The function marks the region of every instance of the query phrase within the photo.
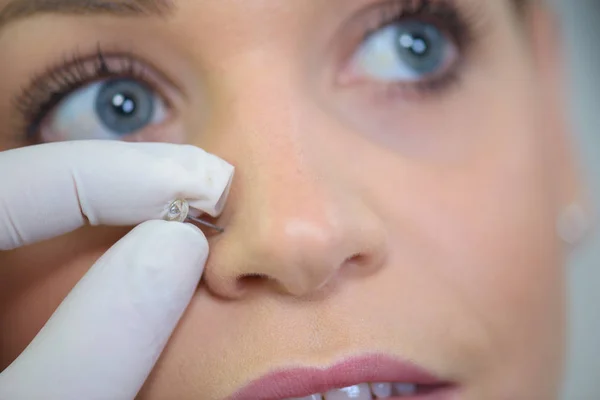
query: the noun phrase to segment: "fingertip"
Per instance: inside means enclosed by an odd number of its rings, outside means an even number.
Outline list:
[[[163,232],[164,235],[171,235],[177,237],[187,237],[191,240],[194,240],[198,242],[206,242],[206,237],[201,229],[190,223],[183,223],[175,221],[155,220],[150,220],[142,223],[135,227],[133,231],[140,231],[144,234],[154,235],[158,232]]]
[[[190,223],[182,223],[174,222],[172,223],[179,226],[176,229],[188,230],[185,234],[190,236],[190,240],[195,243],[193,245],[202,253],[205,260],[208,255],[209,249],[208,241],[203,231],[198,227]]]
[[[138,243],[136,247],[145,247],[149,254],[155,254],[166,253],[199,259],[201,263],[205,262],[209,249],[207,238],[200,228],[188,223],[175,222],[160,220],[151,220],[138,225],[128,236],[134,241]],[[142,244],[145,240],[146,244]]]

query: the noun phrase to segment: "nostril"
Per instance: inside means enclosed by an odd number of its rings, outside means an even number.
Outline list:
[[[263,284],[271,279],[265,274],[253,273],[248,273],[250,274],[245,274],[238,277],[236,281],[236,285],[238,290],[244,290],[248,288],[262,284]]]
[[[367,264],[369,261],[369,256],[366,255],[361,253],[357,253],[349,257],[345,260],[344,265],[349,266],[361,266]]]
[[[357,253],[347,258],[341,266],[340,272],[348,274],[357,277],[364,277],[375,273],[381,266],[383,262],[383,257],[376,253]]]
[[[268,276],[264,274],[254,273],[248,273],[250,274],[246,274],[239,276],[238,280],[242,282],[246,281],[250,281],[264,280],[268,279]]]

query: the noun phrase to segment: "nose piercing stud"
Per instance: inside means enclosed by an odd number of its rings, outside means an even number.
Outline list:
[[[189,215],[189,205],[187,201],[179,199],[172,202],[167,211],[167,214],[165,218],[167,221],[182,222],[190,222],[198,224],[207,227],[216,231],[220,233],[224,233],[224,228],[220,227],[198,218]]]
[[[171,203],[168,209],[168,211],[165,219],[168,221],[183,222],[187,219],[189,212],[189,205],[187,201],[183,200],[176,200]]]

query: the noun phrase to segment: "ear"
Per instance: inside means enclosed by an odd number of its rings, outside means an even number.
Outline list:
[[[565,50],[562,41],[561,25],[558,16],[549,6],[538,4],[533,4],[526,15],[536,70],[539,74],[541,95],[540,99],[544,121],[543,125],[547,135],[547,145],[552,171],[551,179],[555,182],[550,186],[556,188],[555,194],[557,221],[564,220],[566,214],[571,216],[574,209],[581,210],[577,214],[580,223],[583,214],[591,225],[593,213],[589,193],[584,183],[582,170],[576,150],[577,138],[570,123],[569,92],[567,88],[567,78]]]

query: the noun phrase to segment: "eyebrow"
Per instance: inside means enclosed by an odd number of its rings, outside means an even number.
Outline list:
[[[0,9],[0,29],[9,23],[41,14],[91,15],[101,14],[119,16],[154,16],[165,17],[175,9],[172,0],[9,0],[8,4]]]

